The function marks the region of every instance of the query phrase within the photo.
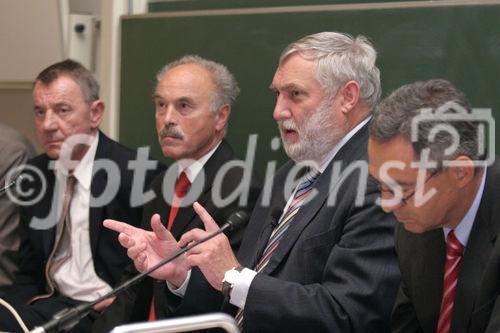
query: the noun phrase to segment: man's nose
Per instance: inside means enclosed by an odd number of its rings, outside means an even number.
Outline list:
[[[166,125],[176,124],[177,122],[177,117],[175,107],[171,104],[169,104],[169,105],[165,107],[165,111],[163,115],[163,123]]]
[[[50,109],[45,112],[44,118],[42,124],[42,128],[47,131],[50,131],[57,130],[58,126],[58,119],[57,115]]]
[[[276,121],[289,119],[292,115],[288,104],[284,97],[281,95],[279,95],[276,101],[276,104],[273,113],[273,117]]]

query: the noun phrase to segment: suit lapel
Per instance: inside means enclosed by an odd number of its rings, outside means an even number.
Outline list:
[[[46,191],[41,202],[40,209],[40,214],[36,213],[34,216],[44,217],[48,215],[53,208],[57,203],[52,201],[59,190],[56,185],[56,180],[54,170],[49,170],[48,166],[51,161],[47,158],[46,164],[41,168],[45,174],[48,186],[47,188],[52,189],[52,191]],[[42,241],[44,254],[46,258],[49,256],[54,246],[56,231],[57,223],[59,219],[59,215],[54,217],[56,219],[54,227],[47,230],[47,232],[43,233]]]
[[[495,243],[500,221],[492,217],[491,212],[491,208],[485,199],[492,197],[491,190],[494,198],[498,189],[491,189],[490,186],[496,182],[487,178],[480,206],[476,215],[472,229],[462,261],[460,274],[458,280],[452,319],[452,323],[451,327],[454,332],[465,332],[471,318],[472,313],[477,304],[480,287],[483,281],[483,277]]]
[[[192,220],[197,216],[191,205],[184,207],[180,207],[176,216],[173,224],[171,228],[171,232],[176,238],[184,233],[187,228],[192,222]],[[199,200],[200,204],[204,204],[202,200]],[[168,220],[168,214],[167,217]]]
[[[418,250],[412,259],[414,268],[412,271],[412,282],[414,285],[412,292],[417,316],[422,325],[423,332],[435,332],[437,325],[440,310],[442,294],[444,267],[446,251],[446,246],[442,229],[436,229],[420,235],[412,236],[417,238],[419,243]]]
[[[196,183],[204,181],[202,193],[200,195],[197,200],[203,207],[210,197],[214,179],[222,164],[233,156],[231,149],[225,140],[222,140],[220,145],[206,163],[200,173],[204,172],[204,177],[200,174],[198,174],[191,187],[196,189]],[[180,208],[171,229],[172,234],[175,236],[183,233],[197,216],[191,205]],[[187,195],[189,198],[189,193]]]
[[[103,219],[103,211],[106,206],[92,207],[92,201],[89,210],[89,235],[92,254],[96,253],[97,246],[102,228],[101,226]],[[92,177],[90,193],[91,193],[91,200],[98,197],[103,192],[106,187],[108,179],[107,174],[104,170],[101,170]],[[109,157],[110,153],[109,150],[109,139],[99,131],[99,140],[94,160],[95,161],[99,159]]]
[[[261,220],[265,221],[264,225],[261,227],[261,231],[257,240],[256,244],[254,248],[255,250],[252,255],[248,255],[242,256],[242,263],[245,267],[249,267],[254,268],[257,264],[260,259],[265,248],[269,240],[271,234],[274,227],[274,224],[278,222],[280,216],[272,216],[275,212],[280,211],[282,212],[286,202],[282,195],[275,195],[266,216]]]
[[[286,256],[296,242],[303,230],[313,219],[316,214],[324,204],[328,195],[329,180],[328,182],[330,172],[325,172],[318,178],[314,187],[312,188],[318,191],[313,200],[312,200],[301,207],[292,221],[282,240],[280,242],[277,249],[273,254],[268,264],[264,269],[263,273],[268,274],[272,273],[279,264]],[[265,242],[266,244],[268,239],[267,238]]]
[[[476,217],[472,231],[462,260],[460,274],[459,274],[452,319],[452,328],[454,332],[465,331],[469,321],[478,293],[481,280],[493,247],[491,240],[491,233],[485,222],[480,217]]]

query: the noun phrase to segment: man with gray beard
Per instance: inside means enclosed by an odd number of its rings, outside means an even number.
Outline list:
[[[379,195],[377,186],[368,176],[366,164],[367,156],[368,125],[371,112],[380,97],[379,71],[375,64],[376,52],[367,39],[334,32],[324,32],[305,37],[291,44],[283,51],[271,85],[277,96],[273,117],[277,121],[286,152],[291,159],[275,175],[269,203],[262,199],[254,210],[237,256],[231,249],[227,237],[221,235],[193,249],[167,269],[161,269],[153,275],[158,279],[167,280],[172,290],[183,297],[178,309],[179,313],[191,314],[218,310],[223,302],[245,332],[388,332],[391,309],[396,295],[399,276],[393,242],[394,218],[384,213],[375,202]],[[195,229],[184,234],[177,245],[164,229],[154,242],[147,238],[155,235],[111,221],[105,222],[107,227],[121,232],[120,239],[139,270],[143,271],[156,263],[155,251],[168,245],[176,249],[203,237],[217,229],[217,225],[202,205],[195,203],[194,208],[204,222],[205,230]]]

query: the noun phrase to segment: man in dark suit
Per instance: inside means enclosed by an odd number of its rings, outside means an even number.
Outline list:
[[[380,181],[383,195],[382,206],[385,211],[393,213],[399,221],[396,244],[402,280],[392,317],[392,332],[426,332],[430,333],[467,332],[473,333],[488,332],[498,332],[500,315],[498,297],[500,289],[500,248],[497,238],[500,231],[500,206],[498,199],[500,184],[500,163],[494,162],[494,153],[489,154],[482,148],[487,147],[480,130],[488,116],[479,110],[471,110],[463,94],[446,80],[430,80],[406,85],[396,90],[377,107],[370,128],[369,153],[370,173]]]
[[[225,131],[232,106],[239,92],[236,80],[226,67],[221,64],[195,56],[186,56],[166,65],[158,74],[154,100],[156,111],[156,123],[159,141],[165,156],[173,159],[177,162],[167,172],[156,177],[151,186],[157,197],[145,206],[143,217],[143,228],[151,230],[150,223],[152,219],[168,224],[172,235],[177,239],[188,230],[203,227],[203,223],[189,204],[195,199],[202,204],[215,216],[218,222],[224,223],[231,214],[242,209],[250,213],[254,206],[260,191],[260,184],[250,170],[238,166],[230,167],[225,174],[221,173],[227,165],[239,161],[224,137]],[[92,332],[109,332],[114,326],[125,323],[163,318],[177,315],[176,308],[181,298],[169,291],[164,281],[158,281],[148,277],[137,285],[120,295],[93,326]],[[182,172],[188,175],[194,195],[190,200],[188,193],[172,222],[170,222],[174,204],[170,194],[164,194],[164,180],[175,179]],[[244,227],[228,234],[233,249],[237,250],[241,242]],[[126,279],[136,274],[136,270],[128,270]],[[152,307],[152,295],[154,295],[154,306]]]
[[[389,317],[399,279],[393,241],[393,219],[374,204],[379,192],[374,182],[368,178],[366,145],[368,137],[367,128],[371,111],[380,96],[379,71],[375,65],[376,53],[370,43],[362,36],[355,38],[340,33],[324,32],[305,37],[284,49],[271,86],[278,95],[273,117],[277,120],[285,150],[292,160],[284,165],[275,175],[270,194],[262,196],[253,212],[238,255],[234,255],[225,236],[221,235],[193,249],[173,267],[159,272],[154,276],[169,281],[184,297],[178,309],[179,313],[188,314],[219,310],[224,298],[233,306],[231,310],[245,332],[386,332],[389,327]],[[144,270],[156,262],[154,248],[169,243],[168,232],[157,232],[162,241],[148,242],[149,248],[143,246],[147,232],[130,233],[119,224],[109,222],[108,227],[121,231],[120,239],[139,270]],[[204,222],[205,230],[196,229],[184,234],[177,246],[182,246],[217,229],[211,217],[201,205],[195,204],[195,209]],[[308,161],[306,171],[299,167]],[[183,267],[196,267],[186,272]]]
[[[33,90],[34,115],[37,138],[45,153],[30,160],[26,166],[26,175],[21,182],[20,213],[21,243],[19,251],[20,266],[13,285],[3,298],[13,305],[29,329],[48,321],[58,311],[86,301],[91,301],[111,290],[119,281],[125,266],[130,262],[114,234],[102,226],[102,221],[107,218],[121,219],[127,223],[139,225],[142,209],[131,205],[132,196],[142,194],[144,188],[157,172],[144,169],[142,174],[137,174],[136,169],[131,169],[128,164],[136,159],[136,153],[111,140],[98,130],[104,111],[104,105],[98,95],[98,83],[90,72],[78,63],[68,59],[50,66],[41,72],[36,79]],[[20,327],[11,315],[3,307],[0,311],[0,330],[20,332]],[[85,319],[74,330],[87,333],[91,322],[90,317]],[[95,307],[95,314],[107,305],[104,301]]]

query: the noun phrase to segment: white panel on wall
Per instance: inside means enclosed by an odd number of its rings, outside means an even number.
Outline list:
[[[82,14],[91,14],[98,17],[100,16],[102,0],[69,0],[69,9],[71,13]]]
[[[48,65],[63,59],[63,51],[58,0],[1,0],[0,5],[0,82],[7,82],[32,81],[39,71]]]
[[[94,40],[94,15],[78,14],[69,14],[68,49],[68,57],[79,62],[88,69],[93,70]]]

